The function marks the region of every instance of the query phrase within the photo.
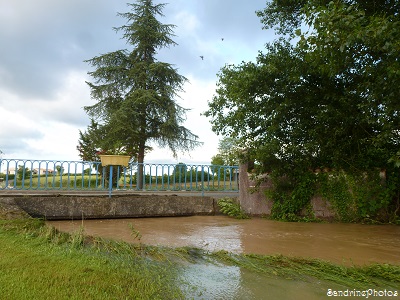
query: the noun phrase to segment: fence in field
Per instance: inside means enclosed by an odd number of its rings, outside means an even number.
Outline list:
[[[128,167],[114,166],[103,167],[100,162],[76,161],[39,160],[21,159],[10,159],[2,158],[0,162],[0,191],[5,189],[24,190],[107,190],[112,189],[150,191],[238,191],[238,166],[195,165],[183,164],[131,163]]]

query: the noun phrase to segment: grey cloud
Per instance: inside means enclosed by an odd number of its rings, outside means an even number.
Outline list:
[[[27,140],[32,139],[39,139],[45,135],[38,130],[34,129],[30,126],[26,126],[23,124],[16,123],[12,124],[11,122],[3,122],[0,132],[0,150],[7,155],[17,153],[23,149],[29,149]]]
[[[8,157],[16,155],[21,152],[25,151],[30,148],[28,143],[26,141],[22,140],[5,140],[1,138],[0,139],[0,149],[3,153],[3,157]]]
[[[46,110],[43,114],[44,116],[46,112],[51,115],[51,119],[56,122],[68,124],[77,126],[83,128],[81,127],[86,127],[90,122],[89,123],[89,118],[81,107],[77,106],[75,107],[66,107],[55,110]]]
[[[91,104],[89,89],[85,90],[85,80],[91,80],[86,75],[90,67],[84,61],[101,54],[129,47],[112,28],[125,24],[126,20],[117,16],[117,12],[126,12],[129,8],[126,3],[135,1],[85,0],[37,0],[33,1],[21,0],[0,0],[0,110],[12,113],[12,119],[2,115],[3,120],[7,120],[9,126],[0,130],[0,149],[7,153],[19,153],[18,150],[32,151],[29,145],[38,145],[38,141],[53,139],[42,121],[55,127],[66,124],[71,126],[59,126],[68,131],[67,135],[78,134],[72,128],[84,128],[89,120],[81,107]],[[198,1],[174,0],[165,6],[162,22],[177,25],[175,30],[177,46],[160,52],[158,59],[175,65],[181,74],[199,81],[205,80],[208,82],[216,80],[216,74],[223,65],[233,59],[246,59],[237,54],[237,48],[244,45],[254,49],[254,58],[257,50],[262,50],[260,45],[268,41],[268,35],[261,30],[261,24],[254,11],[265,7],[265,0],[204,0]],[[194,27],[190,27],[184,17],[176,18],[184,11],[198,21]],[[30,126],[22,126],[21,120],[27,120]],[[207,101],[195,98],[188,101]],[[51,147],[40,145],[52,152]],[[166,3],[162,0],[154,0],[158,3]],[[68,82],[72,75],[75,80]],[[204,55],[204,60],[200,59],[199,55]],[[223,36],[225,41],[220,41]]]
[[[201,78],[206,79],[216,79],[216,75],[221,67],[228,63],[232,63],[232,58],[237,56],[236,52],[238,47],[243,47],[255,49],[253,60],[257,55],[257,51],[263,50],[265,44],[270,38],[271,33],[262,30],[262,24],[254,12],[265,7],[265,0],[255,0],[251,1],[235,0],[204,1],[198,2],[187,2],[180,0],[167,5],[165,11],[165,22],[177,25],[175,31],[177,35],[174,39],[179,45],[160,52],[160,59],[174,64],[184,73],[194,73]],[[194,13],[199,22],[199,26],[194,32],[190,33],[186,32],[185,20],[180,20],[180,23],[174,23],[173,18],[182,8],[188,6],[192,9],[191,13]],[[205,43],[204,50],[199,43]],[[200,59],[200,55],[204,55],[204,60]],[[239,64],[242,60],[233,62]],[[248,60],[248,58],[243,58],[243,60]]]
[[[2,142],[7,141],[11,142],[13,140],[17,140],[21,138],[33,139],[42,137],[43,135],[41,132],[36,129],[32,128],[31,124],[27,124],[24,119],[16,120],[14,121],[18,121],[13,124],[11,124],[10,119],[4,118],[3,118],[5,121],[2,125],[0,129],[0,137]]]
[[[56,93],[63,81],[68,70],[89,71],[89,67],[84,61],[100,54],[128,47],[119,35],[111,28],[121,26],[127,21],[117,16],[117,12],[124,12],[128,10],[126,3],[103,0],[71,0],[67,1],[41,0],[32,1],[18,0],[10,1],[0,0],[0,29],[0,39],[5,46],[0,48],[0,88],[23,98],[38,98],[52,102]],[[217,72],[224,64],[229,62],[231,55],[226,52],[218,52],[218,48],[231,43],[239,43],[249,45],[263,38],[261,31],[261,25],[254,11],[265,7],[265,0],[219,0],[191,1],[177,0],[165,5],[163,22],[177,25],[176,31],[178,35],[175,40],[179,45],[161,52],[158,59],[174,64],[183,75],[194,73],[201,78],[214,79]],[[171,20],[183,9],[188,9],[199,21],[199,28],[191,34],[178,36],[186,30],[184,19],[178,25]],[[202,49],[198,42],[209,43],[210,47]],[[199,58],[200,54],[205,57],[204,62]],[[220,41],[223,36],[226,42]]]
[[[4,46],[0,48],[0,87],[22,96],[39,97],[51,100],[54,93],[63,80],[67,69],[84,69],[88,66],[82,61],[98,54],[103,45],[110,45],[103,41],[115,37],[115,33],[111,30],[116,24],[116,13],[120,6],[107,3],[109,1],[80,1],[76,0],[68,1],[53,1],[43,0],[31,1],[15,0],[9,5],[8,14],[0,22],[0,39]]]

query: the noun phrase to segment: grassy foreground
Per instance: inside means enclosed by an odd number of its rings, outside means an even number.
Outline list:
[[[85,245],[85,241],[81,233],[70,235],[58,233],[38,220],[0,221],[0,299],[183,299],[182,293],[176,285],[174,279],[175,272],[168,261],[155,259],[149,260],[144,256],[138,256],[135,250],[126,244],[114,244],[99,240],[92,240],[90,245]],[[154,250],[153,257],[158,257]]]
[[[47,226],[43,221],[34,219],[20,219],[18,220],[0,220],[0,299],[185,299],[179,272],[182,265],[201,263],[214,263],[237,266],[263,275],[307,282],[316,279],[348,288],[383,288],[400,289],[400,266],[382,264],[359,267],[349,267],[334,265],[323,261],[279,256],[237,255],[222,251],[211,253],[198,249],[181,248],[177,249],[136,245],[84,236],[81,231],[71,235],[58,232],[52,227]]]

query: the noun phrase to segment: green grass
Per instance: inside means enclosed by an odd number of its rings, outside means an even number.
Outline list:
[[[42,175],[39,180],[37,175],[33,175],[32,179],[26,179],[23,181],[19,179],[16,179],[16,187],[20,189],[38,189],[36,188],[45,189],[69,189],[73,188],[82,189],[101,189],[102,180],[100,176],[92,175],[90,176],[77,174],[76,177],[73,175],[67,176],[65,175],[61,177],[58,175],[55,176],[51,175],[46,176]],[[156,180],[154,178],[151,183],[146,182],[143,189],[150,190],[195,190],[200,191],[204,190],[209,191],[237,190],[238,190],[237,182],[222,181],[215,180],[205,181],[203,186],[200,182],[185,183],[183,182],[165,181],[162,183],[161,179]],[[126,183],[124,186],[124,177],[122,176],[119,181],[119,188],[137,189],[135,181],[131,186],[130,184],[130,179],[126,176]],[[14,178],[8,181],[9,185],[14,185]],[[108,188],[107,183],[105,187],[106,190]]]
[[[35,220],[28,221],[1,222],[3,226],[0,230],[0,299],[184,299],[174,280],[176,273],[167,260],[150,260],[144,256],[137,255],[136,250],[125,243],[124,248],[120,245],[111,243],[104,243],[100,240],[92,242],[90,246],[85,246],[85,239],[79,231],[73,235],[61,234]]]
[[[94,175],[89,176],[77,174],[76,177],[73,175],[60,177],[58,174],[57,176],[49,175],[48,176],[42,175],[39,180],[38,175],[33,175],[31,179],[27,179],[23,180],[17,179],[16,180],[12,179],[8,181],[8,185],[14,186],[14,181],[17,188],[21,189],[38,189],[36,188],[45,189],[49,189],[53,188],[58,189],[65,189],[69,188],[86,189],[90,188],[91,189],[101,188],[101,177]]]

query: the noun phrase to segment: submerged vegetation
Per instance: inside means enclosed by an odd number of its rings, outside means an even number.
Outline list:
[[[96,237],[85,236],[83,228],[72,234],[63,233],[37,219],[20,219],[16,220],[0,220],[0,246],[2,250],[0,257],[0,292],[9,299],[41,299],[45,298],[72,299],[187,299],[187,291],[196,291],[196,287],[190,287],[191,283],[180,277],[183,269],[189,265],[199,266],[204,265],[234,266],[268,278],[280,278],[284,280],[306,282],[323,281],[325,285],[355,289],[380,288],[394,289],[400,285],[400,266],[381,264],[362,266],[340,266],[319,260],[294,257],[233,254],[225,251],[211,252],[195,248],[173,248],[149,246],[140,243],[140,233],[131,228],[134,239],[139,239],[139,243],[132,244],[104,239]]]
[[[314,259],[308,259],[297,257],[288,257],[280,255],[237,255],[224,251],[217,251],[210,256],[228,264],[237,265],[256,272],[269,274],[293,280],[297,279],[306,281],[312,277],[320,280],[324,280],[345,286],[355,288],[381,287],[385,286],[394,288],[399,286],[400,282],[400,266],[384,264],[377,264],[365,266],[355,266],[349,267],[333,264],[322,260]]]

